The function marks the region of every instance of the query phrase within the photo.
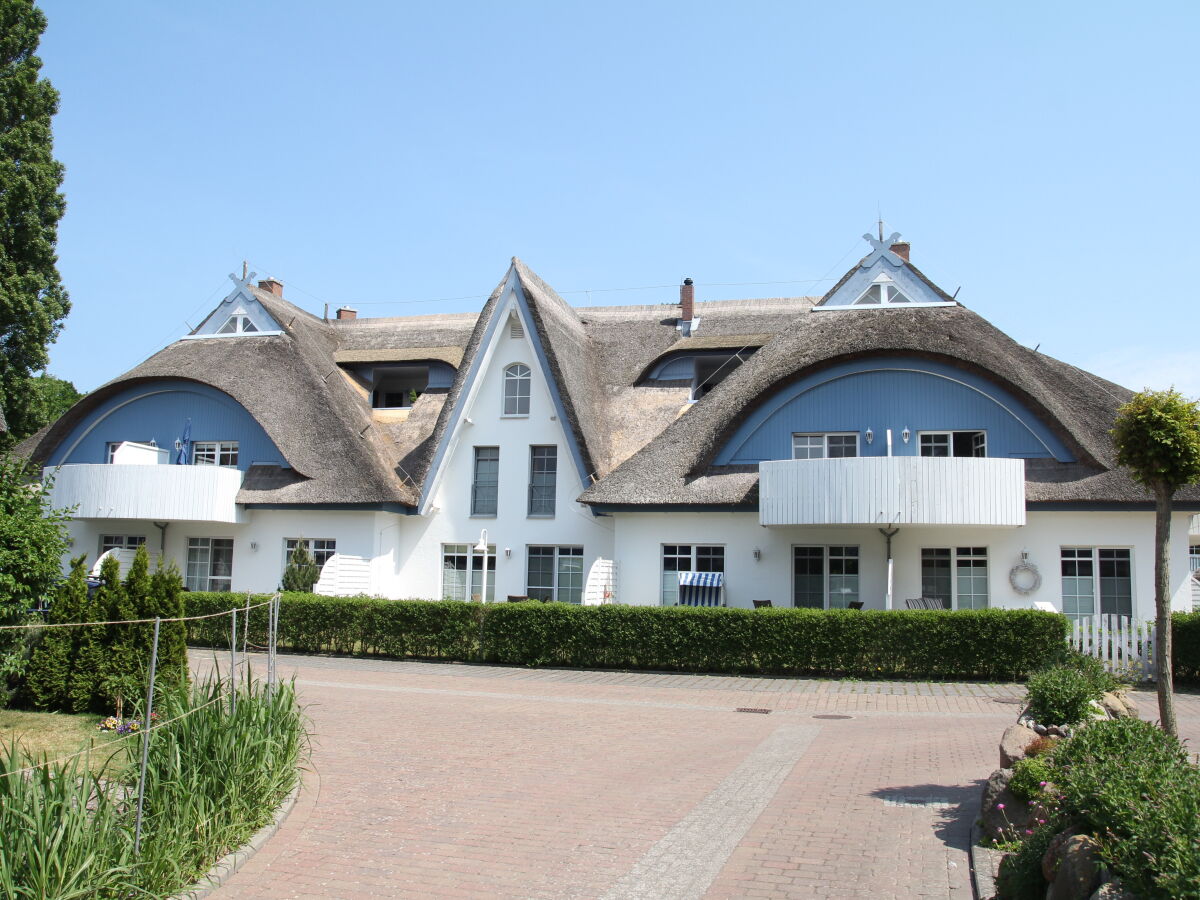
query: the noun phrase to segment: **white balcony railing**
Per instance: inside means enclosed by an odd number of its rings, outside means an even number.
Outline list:
[[[237,469],[212,466],[178,465],[129,465],[73,464],[45,469],[44,476],[53,479],[51,501],[54,508],[75,508],[75,518],[100,518],[238,523],[244,521],[244,515],[235,502],[244,474]]]
[[[760,463],[760,525],[854,524],[904,524],[1022,526],[1025,522],[1024,463],[1023,459],[982,458],[860,457],[837,459],[768,461]]]

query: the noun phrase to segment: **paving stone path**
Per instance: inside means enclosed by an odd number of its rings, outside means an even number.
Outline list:
[[[843,681],[554,670],[281,655],[280,676],[294,678],[315,730],[313,759],[298,804],[280,830],[215,896],[219,898],[680,898],[971,898],[966,844],[982,781],[995,766],[998,734],[1017,714],[1021,685]],[[1179,705],[1182,732],[1200,744],[1200,696],[1182,696]],[[1141,694],[1142,712],[1153,714],[1153,694]]]

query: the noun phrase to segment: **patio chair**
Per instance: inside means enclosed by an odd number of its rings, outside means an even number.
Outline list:
[[[772,608],[773,604],[770,599],[756,599],[752,601],[755,609],[768,608]]]

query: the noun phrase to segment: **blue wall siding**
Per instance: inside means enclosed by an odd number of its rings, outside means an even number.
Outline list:
[[[779,391],[745,421],[716,456],[716,464],[754,464],[764,460],[792,458],[791,437],[794,432],[859,432],[859,453],[865,456],[886,456],[886,429],[893,430],[893,455],[914,456],[918,454],[917,432],[928,430],[986,430],[988,457],[1054,458],[1065,462],[1074,460],[1069,451],[1049,429],[1009,393],[983,379],[941,363],[915,358],[891,358],[850,362],[829,367]],[[913,433],[909,444],[903,443],[900,434],[906,427]],[[875,443],[868,445],[863,435],[871,427]]]
[[[286,460],[256,420],[239,404],[226,394],[207,386],[185,381],[161,381],[137,386],[111,397],[86,417],[59,445],[49,459],[51,465],[107,462],[107,443],[129,440],[144,442],[154,439],[159,447],[169,449],[174,463],[174,441],[181,436],[186,420],[191,419],[193,441],[235,440],[239,442],[239,468],[244,470],[254,463],[287,465]]]

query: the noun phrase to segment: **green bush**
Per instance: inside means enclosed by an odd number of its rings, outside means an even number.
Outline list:
[[[1042,873],[1042,861],[1051,841],[1061,827],[1057,819],[1033,829],[1033,834],[1027,837],[1016,851],[1005,855],[1000,866],[997,881],[997,897],[1003,900],[1045,900],[1047,884]]]
[[[1065,639],[1066,623],[1062,616],[1029,610],[881,611],[608,606],[590,607],[541,602],[483,604],[448,601],[391,601],[365,597],[334,597],[286,593],[282,595],[278,645],[282,650],[486,661],[514,664],[782,674],[839,674],[876,678],[910,677],[1008,679],[1026,676],[1055,656]],[[191,593],[184,596],[189,616],[260,604],[266,595]],[[229,619],[220,617],[189,623],[190,643],[221,648],[229,646]],[[266,641],[267,609],[261,605],[250,612],[250,643],[262,646]]]
[[[1094,722],[1054,749],[1054,762],[1059,771],[1056,782],[1062,793],[1064,809],[1081,818],[1100,840],[1102,854],[1130,890],[1141,897],[1200,897],[1200,770],[1188,760],[1187,752],[1180,742],[1154,725],[1135,718]]]
[[[1172,617],[1172,630],[1173,650],[1172,654],[1174,678],[1178,681],[1200,682],[1200,611],[1189,613],[1175,613]]]
[[[1043,792],[1042,784],[1055,781],[1056,769],[1046,755],[1029,756],[1019,760],[1014,764],[1013,776],[1009,783],[1009,789],[1018,797],[1024,800],[1032,800]]]
[[[1056,666],[1033,674],[1028,680],[1027,693],[1030,713],[1037,722],[1048,725],[1074,725],[1087,718],[1090,711],[1090,701],[1099,697],[1094,685],[1087,675],[1077,669],[1064,666]]]
[[[1104,693],[1118,690],[1124,686],[1123,682],[1115,675],[1108,671],[1101,660],[1093,656],[1082,653],[1072,648],[1067,648],[1060,665],[1077,671],[1087,679],[1091,686],[1096,698]]]

